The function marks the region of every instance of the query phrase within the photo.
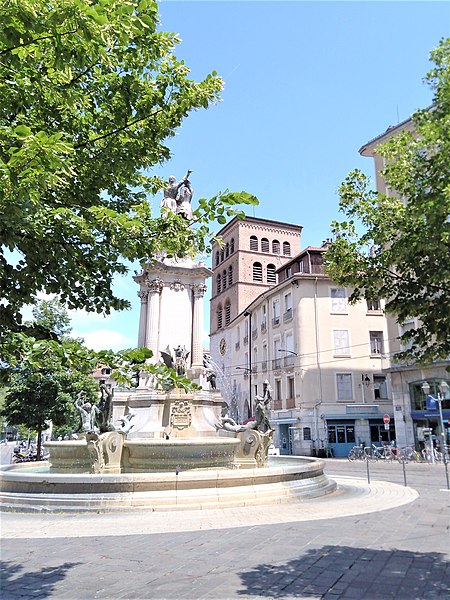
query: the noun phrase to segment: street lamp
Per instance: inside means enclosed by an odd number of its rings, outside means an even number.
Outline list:
[[[428,397],[438,403],[440,421],[441,433],[442,442],[441,449],[445,458],[447,458],[447,449],[442,409],[442,401],[445,397],[449,389],[449,386],[446,381],[442,381],[439,385],[439,391],[436,398],[429,394],[430,390],[430,386],[428,382],[424,381],[421,387],[426,397]]]
[[[290,350],[284,349],[278,349],[279,352],[284,352],[289,353],[293,355],[298,357],[300,355],[295,352]]]

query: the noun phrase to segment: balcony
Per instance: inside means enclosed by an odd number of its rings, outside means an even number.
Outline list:
[[[290,308],[283,314],[283,321],[284,323],[289,321],[292,320],[293,316],[293,310],[294,309]]]
[[[292,354],[290,354],[283,357],[283,365],[286,367],[294,366],[296,356]]]
[[[252,330],[252,340],[255,340],[258,336],[258,329],[256,328]]]
[[[275,369],[281,369],[281,358],[277,358],[272,360],[272,368]]]
[[[246,345],[248,344],[248,335],[247,335],[245,336],[244,336],[243,340],[243,344]]]
[[[261,331],[261,333],[265,333],[267,330],[267,324],[265,320],[264,322],[262,322],[260,327]]]
[[[273,316],[272,322],[272,326],[274,326],[274,327],[279,325],[280,323],[280,318],[279,316],[275,316],[274,318]]]
[[[236,342],[235,346],[235,350],[239,350],[240,348],[240,341],[239,341],[237,342]]]
[[[268,369],[268,361],[262,361],[262,367],[261,367],[263,372],[266,372]]]

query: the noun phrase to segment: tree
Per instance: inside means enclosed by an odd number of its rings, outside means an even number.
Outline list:
[[[399,354],[398,359],[414,360],[424,364],[448,357],[450,353],[450,96],[450,39],[446,39],[430,54],[434,65],[426,78],[434,93],[432,107],[413,114],[414,133],[404,132],[376,149],[388,162],[382,174],[386,182],[396,192],[394,197],[372,191],[367,177],[357,170],[350,174],[340,188],[340,208],[347,218],[344,222],[332,222],[332,228],[335,239],[326,254],[327,272],[337,284],[353,287],[350,301],[383,297],[387,299],[386,310],[396,316],[400,324],[411,318],[419,318],[419,325],[401,337],[403,342],[412,344],[411,349]]]
[[[72,330],[69,314],[66,308],[57,298],[55,298],[48,300],[41,300],[32,308],[33,320],[33,327],[39,326],[58,337],[58,338],[67,337]]]
[[[74,407],[74,402],[79,392],[84,391],[86,395],[86,401],[97,403],[98,399],[96,382],[91,376],[75,371],[61,369],[56,362],[51,359],[41,363],[41,367],[37,370],[29,367],[23,367],[13,375],[11,384],[6,394],[4,406],[1,415],[11,425],[22,425],[37,431],[37,449],[38,461],[41,455],[42,431],[47,428],[50,419],[56,426],[73,425],[76,413]]]
[[[173,214],[164,219],[152,217],[146,194],[155,193],[165,184],[147,171],[171,157],[166,143],[192,109],[206,108],[218,100],[223,83],[214,71],[199,83],[189,78],[189,68],[174,55],[179,36],[158,30],[157,2],[148,0],[12,0],[1,5],[0,70],[0,286],[4,300],[0,305],[0,330],[4,356],[20,353],[20,340],[15,333],[34,334],[23,325],[20,310],[24,304],[33,304],[39,291],[57,295],[67,307],[107,313],[129,305],[113,293],[112,276],[127,272],[127,261],[145,260],[162,250],[181,256],[205,250],[209,219],[223,220],[238,202],[255,203],[252,195],[223,192],[210,200],[201,200],[194,225]]]

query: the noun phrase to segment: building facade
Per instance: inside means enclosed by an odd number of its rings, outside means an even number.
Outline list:
[[[391,353],[390,360],[384,371],[389,378],[392,391],[398,446],[411,446],[420,449],[426,444],[429,434],[424,432],[431,432],[431,436],[435,443],[443,437],[450,444],[450,431],[449,427],[450,413],[450,394],[448,390],[442,396],[442,424],[438,405],[426,401],[426,395],[423,388],[424,384],[429,384],[430,388],[429,394],[435,398],[442,393],[439,388],[443,381],[450,386],[449,370],[450,360],[446,360],[426,367],[419,367],[413,364],[396,364],[393,359],[396,353],[406,349],[400,342],[398,338],[409,329],[414,328],[418,325],[417,319],[411,319],[400,324],[394,316],[386,314],[388,334],[391,340]],[[383,133],[364,145],[359,151],[362,156],[372,158],[374,162],[377,192],[388,195],[395,195],[395,191],[389,188],[383,179],[382,172],[386,165],[385,159],[378,153],[378,147],[403,131],[414,132],[413,120],[409,119],[394,127],[390,127]]]
[[[336,287],[324,273],[323,258],[325,246],[315,248],[307,248],[285,262],[276,271],[276,283],[261,292],[251,301],[243,306],[237,316],[211,333],[211,354],[230,384],[227,401],[231,397],[241,421],[252,415],[255,395],[261,393],[263,382],[268,380],[273,389],[271,422],[274,427],[274,442],[283,454],[315,455],[323,453],[327,447],[336,456],[344,456],[352,446],[358,443],[389,441],[395,437],[393,427],[384,428],[383,415],[392,415],[392,402],[386,376],[383,372],[385,351],[389,351],[386,325],[381,302],[369,306],[362,302],[352,306],[347,302],[350,290]],[[258,259],[256,254],[250,261]]]

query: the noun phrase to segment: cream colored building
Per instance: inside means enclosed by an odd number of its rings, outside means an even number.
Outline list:
[[[443,381],[450,385],[449,373],[446,369],[450,364],[450,360],[443,361],[424,368],[419,368],[414,364],[397,365],[391,360],[391,364],[387,365],[385,372],[389,377],[394,405],[395,423],[398,446],[412,446],[420,449],[425,443],[426,439],[423,430],[431,429],[433,438],[437,440],[442,432],[438,410],[427,410],[425,396],[421,386],[426,382],[430,385],[430,395],[437,397],[439,390],[439,384]],[[373,158],[376,178],[376,186],[379,193],[394,195],[393,191],[385,184],[381,172],[387,164],[377,151],[378,147],[403,131],[414,131],[413,121],[409,119],[396,126],[388,128],[385,132],[363,146],[359,151],[362,156]],[[391,359],[397,353],[404,349],[398,339],[401,334],[417,325],[417,319],[413,319],[401,324],[391,315],[387,315],[387,322],[388,334],[391,340]],[[443,419],[447,443],[450,443],[450,431],[449,427],[450,411],[450,395],[448,391],[442,402]]]
[[[383,414],[392,415],[392,403],[383,368],[385,352],[389,352],[386,324],[381,303],[368,307],[366,302],[351,306],[346,302],[350,291],[335,286],[324,273],[323,262],[324,247],[307,248],[282,264],[276,271],[276,282],[260,291],[250,302],[240,304],[238,313],[220,327],[211,327],[211,355],[225,375],[224,380],[229,382],[233,399],[237,407],[237,417],[244,420],[253,414],[253,402],[256,394],[262,392],[263,381],[267,379],[274,390],[271,420],[275,430],[274,441],[281,453],[311,455],[323,452],[326,447],[331,448],[336,456],[344,456],[355,443],[388,440],[394,436],[393,426],[386,432],[383,422]],[[246,258],[250,265],[260,258],[257,254]],[[211,320],[216,316],[212,310]]]

